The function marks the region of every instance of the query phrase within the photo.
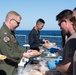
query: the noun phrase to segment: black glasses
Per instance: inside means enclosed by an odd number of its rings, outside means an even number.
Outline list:
[[[16,20],[14,19],[13,19],[12,20],[16,21],[17,24],[19,25],[21,23]]]
[[[63,20],[59,23],[57,24],[60,26],[62,22],[66,22],[67,21]]]

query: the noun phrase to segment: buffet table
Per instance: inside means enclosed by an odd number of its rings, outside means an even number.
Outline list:
[[[55,73],[57,72],[54,70],[50,70],[47,65],[47,61],[56,59],[58,56],[58,52],[54,53],[51,53],[46,50],[42,47],[40,47],[40,49],[42,53],[40,56],[34,58],[34,60],[38,60],[40,62],[36,64],[31,64],[29,63],[25,66],[27,67],[24,67],[25,63],[24,61],[21,61],[22,64],[18,66],[18,70],[16,75],[57,75]],[[55,48],[57,47],[52,47]]]
[[[18,69],[18,73],[17,71],[18,74],[16,75],[55,75],[54,72],[55,74],[55,70],[52,70],[50,71],[47,65],[47,61],[50,60],[52,60],[58,57],[48,57],[40,56],[34,59],[39,60],[39,63],[37,64],[30,64],[30,63],[26,65],[25,69],[24,66],[19,66]],[[40,74],[36,74],[38,70],[39,73],[40,71]],[[33,72],[34,72],[34,73],[33,74]]]

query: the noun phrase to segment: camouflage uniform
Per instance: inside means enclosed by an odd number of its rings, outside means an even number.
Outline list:
[[[3,71],[7,74],[4,75],[13,75],[14,74],[16,69],[17,69],[18,65],[18,64],[20,61],[23,55],[23,53],[25,50],[25,48],[21,47],[17,41],[17,40],[13,31],[10,31],[6,25],[4,24],[6,23],[4,23],[0,30],[0,53],[7,56],[7,59],[3,60],[5,61],[0,61],[0,72]],[[1,72],[0,74],[1,75]]]

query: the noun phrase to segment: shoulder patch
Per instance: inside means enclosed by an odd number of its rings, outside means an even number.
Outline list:
[[[7,36],[6,36],[2,39],[6,42],[7,42],[11,39]]]

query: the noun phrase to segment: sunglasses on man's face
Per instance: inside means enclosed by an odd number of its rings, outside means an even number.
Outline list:
[[[14,19],[13,19],[12,20],[16,21],[17,24],[19,25],[21,23],[16,20]]]
[[[60,26],[62,22],[66,22],[66,20],[63,20],[57,24]]]

